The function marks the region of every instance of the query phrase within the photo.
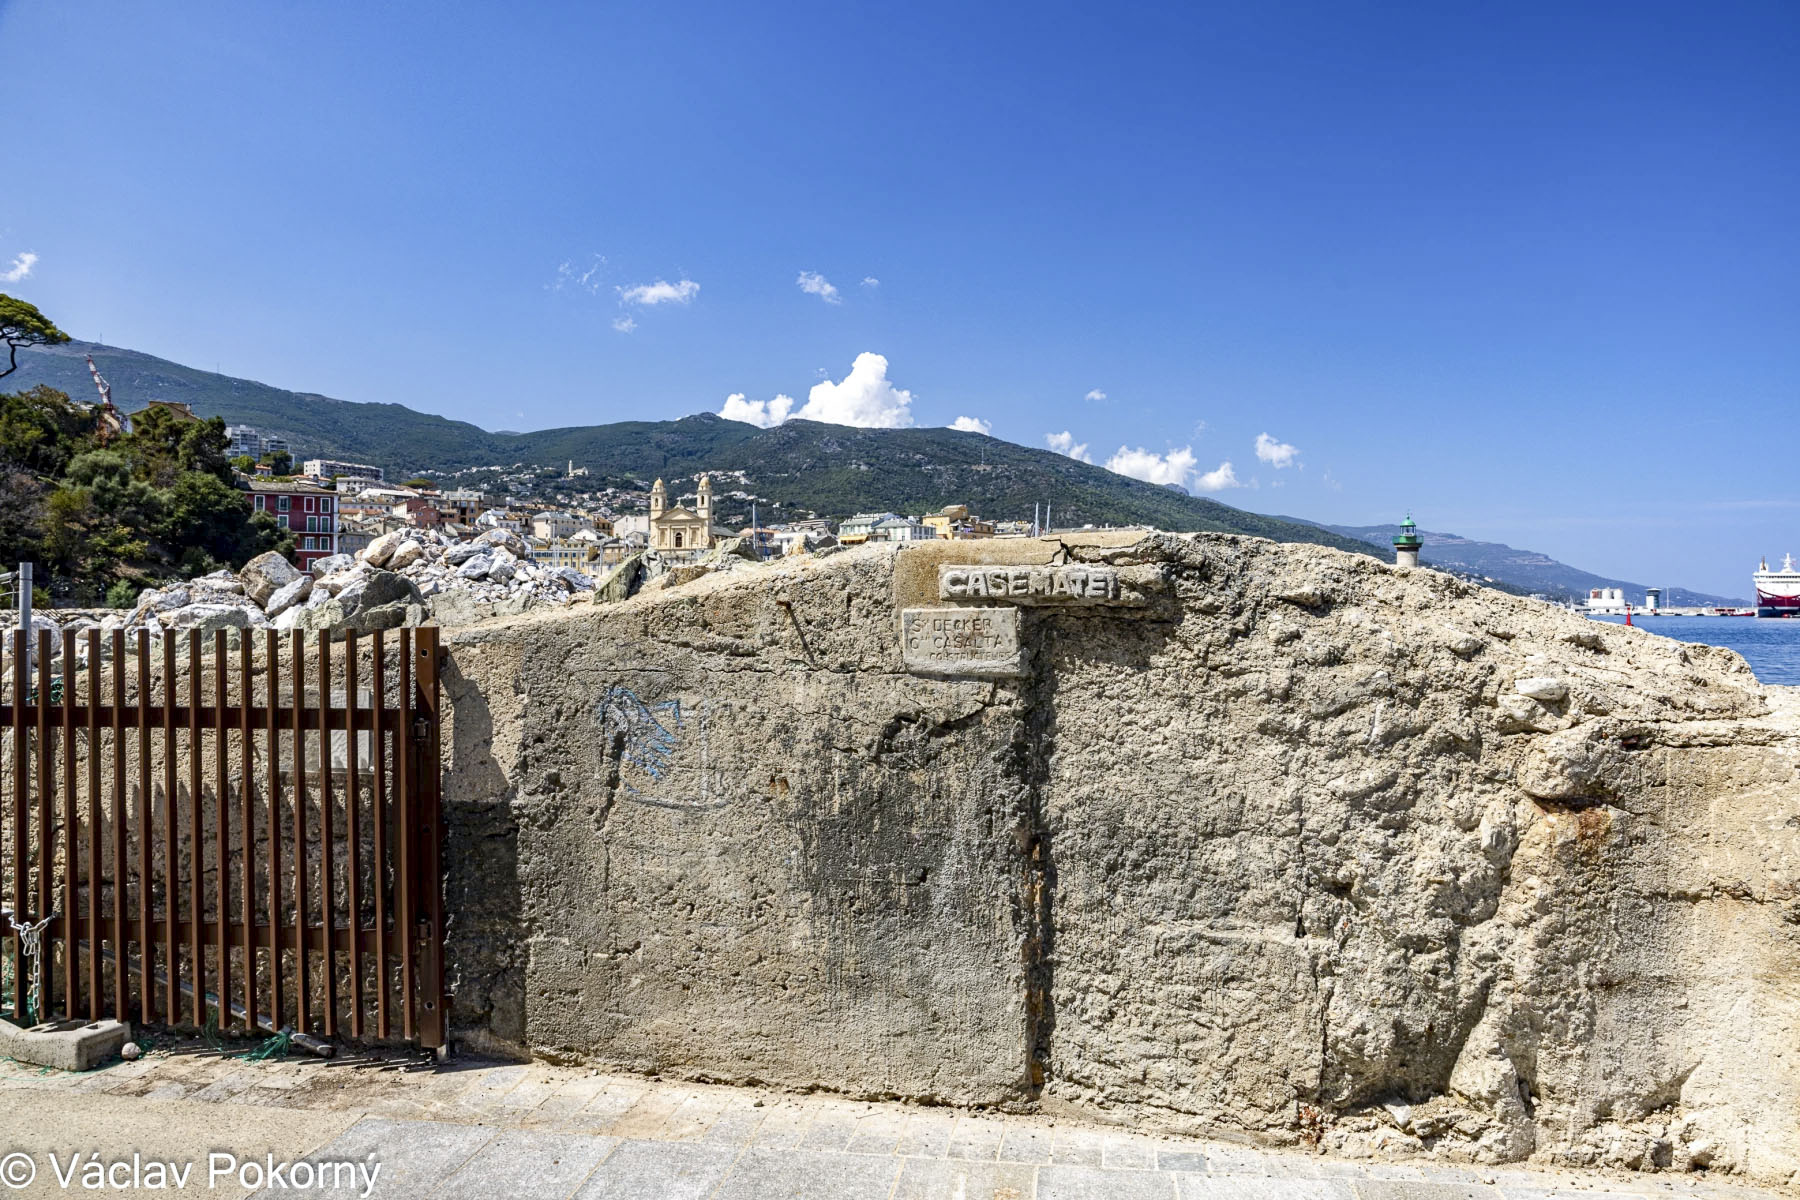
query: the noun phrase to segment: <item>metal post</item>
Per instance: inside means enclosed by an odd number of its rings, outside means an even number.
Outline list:
[[[32,600],[34,563],[24,562],[19,565],[18,576],[19,611],[20,617],[19,629],[24,633],[26,675],[30,677],[32,670],[33,639],[32,634]],[[48,697],[40,698],[40,703],[48,703]]]

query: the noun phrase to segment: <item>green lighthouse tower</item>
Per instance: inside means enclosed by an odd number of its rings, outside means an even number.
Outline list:
[[[1422,540],[1418,533],[1416,524],[1409,512],[1400,527],[1400,532],[1393,540],[1396,557],[1396,565],[1414,567],[1419,566],[1419,557]]]

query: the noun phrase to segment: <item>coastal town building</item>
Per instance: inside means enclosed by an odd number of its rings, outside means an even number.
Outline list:
[[[747,526],[737,531],[735,536],[748,542],[758,557],[776,557],[783,553],[777,541],[780,531],[768,526]]]
[[[442,492],[439,502],[447,517],[460,524],[473,524],[491,506],[484,493],[473,489],[453,489]]]
[[[432,499],[424,497],[410,497],[402,499],[392,506],[391,514],[400,518],[410,525],[421,528],[436,528],[446,524],[449,520],[440,506],[434,503]]]
[[[305,460],[302,464],[302,473],[311,476],[371,481],[380,484],[384,479],[383,469],[375,465],[316,458]]]
[[[528,539],[532,560],[539,565],[553,567],[570,567],[584,572],[590,570],[601,560],[602,537],[591,529],[582,529],[567,537],[546,538],[534,537]]]
[[[892,512],[858,513],[846,519],[838,526],[837,537],[841,543],[847,545],[859,544],[870,541],[876,526],[885,521],[898,519],[900,515]]]
[[[565,539],[583,529],[591,530],[594,526],[591,520],[566,511],[551,510],[534,514],[531,519],[531,536],[541,539]]]
[[[871,531],[868,540],[884,542],[909,542],[931,539],[936,536],[933,527],[916,518],[897,516],[878,522]]]
[[[649,519],[651,547],[661,553],[689,554],[710,549],[720,536],[729,536],[729,531],[715,525],[713,519],[713,494],[710,478],[702,474],[699,479],[694,508],[690,509],[678,504],[672,507],[668,504],[668,492],[663,480],[656,479],[651,492]]]
[[[792,555],[836,546],[840,543],[828,526],[821,522],[805,522],[800,524],[783,527],[774,531],[772,542],[777,555]]]
[[[523,535],[528,531],[529,521],[527,514],[501,507],[487,509],[474,519],[473,524],[480,530],[499,529]]]
[[[226,432],[228,439],[227,453],[229,457],[247,456],[253,459],[261,459],[263,452],[263,437],[259,430],[251,425],[227,425]]]
[[[995,534],[994,524],[972,515],[966,505],[946,505],[937,512],[921,518],[922,522],[932,530],[935,537],[943,539],[960,540],[991,537]]]
[[[299,481],[252,478],[244,484],[251,493],[254,507],[271,515],[279,526],[293,532],[295,541],[294,562],[304,571],[319,559],[338,553],[339,515],[337,509],[338,495],[332,491]]]
[[[1623,615],[1629,610],[1622,588],[1613,587],[1591,588],[1584,608],[1589,615]]]
[[[599,544],[599,564],[603,566],[614,566],[632,555],[640,552],[645,548],[645,544],[641,539],[642,535],[633,534],[627,537],[614,536],[602,538]]]
[[[381,523],[349,518],[340,517],[337,545],[339,553],[354,555],[360,553],[377,537],[387,532]]]

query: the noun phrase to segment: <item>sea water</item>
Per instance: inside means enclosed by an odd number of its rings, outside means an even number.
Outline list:
[[[1762,619],[1746,617],[1704,617],[1646,616],[1633,614],[1632,622],[1635,627],[1677,640],[1727,647],[1743,656],[1759,680],[1766,684],[1800,685],[1800,618]],[[1623,625],[1624,617],[1596,617],[1591,619]]]

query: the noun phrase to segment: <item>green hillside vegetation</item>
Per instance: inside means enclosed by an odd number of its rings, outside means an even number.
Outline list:
[[[233,485],[223,420],[188,421],[161,407],[139,415],[132,434],[101,443],[94,408],[73,404],[62,392],[40,384],[17,393],[0,394],[0,563],[33,562],[58,604],[130,604],[142,583],[173,577],[194,577],[227,565],[237,567],[267,549],[291,550],[293,539],[268,516],[254,511],[249,496]]]
[[[591,485],[634,487],[659,476],[673,481],[703,471],[745,471],[749,489],[791,511],[838,519],[859,511],[886,510],[918,514],[959,502],[988,517],[1026,519],[1037,502],[1050,504],[1056,526],[1145,524],[1176,531],[1220,531],[1318,543],[1380,557],[1381,549],[1320,527],[1259,515],[1126,477],[1052,453],[948,428],[874,430],[796,421],[768,430],[706,414],[669,422],[629,422],[503,434],[394,405],[353,403],[201,371],[128,350],[75,342],[21,352],[18,379],[56,386],[77,395],[93,390],[82,355],[92,354],[121,408],[134,412],[152,399],[186,403],[200,415],[222,417],[287,439],[297,458],[331,457],[380,465],[393,478],[494,466],[586,467]]]

